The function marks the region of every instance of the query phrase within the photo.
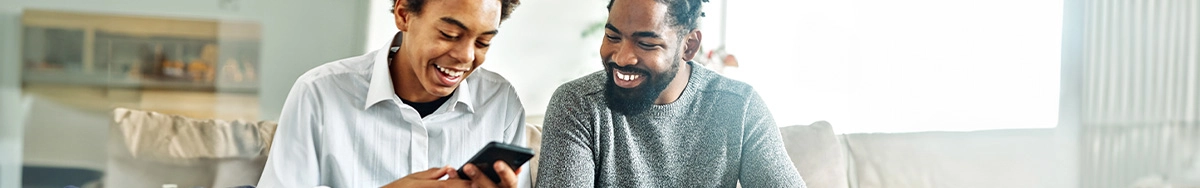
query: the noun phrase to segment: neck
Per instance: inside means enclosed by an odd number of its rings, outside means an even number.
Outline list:
[[[679,69],[675,76],[664,90],[660,94],[654,103],[657,105],[663,105],[672,103],[676,101],[681,95],[686,87],[688,81],[690,77],[691,69],[693,68],[690,64],[685,61]]]
[[[414,70],[407,58],[408,57],[405,52],[405,43],[402,43],[399,49],[392,58],[389,68],[390,76],[393,81],[394,92],[397,96],[406,101],[421,103],[434,101],[440,97],[428,93],[420,83]]]

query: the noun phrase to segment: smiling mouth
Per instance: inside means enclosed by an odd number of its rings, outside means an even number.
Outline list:
[[[434,63],[435,68],[440,72],[449,76],[454,77],[458,77],[464,74],[466,72],[464,71],[459,71],[442,67],[442,66],[435,64]]]
[[[616,85],[623,88],[632,88],[637,87],[645,80],[645,76],[643,74],[635,72],[629,72],[618,70],[620,69],[613,68],[613,78]]]
[[[438,76],[441,85],[448,86],[453,86],[460,81],[462,77],[469,70],[459,70],[443,67],[434,63],[434,67],[437,71],[439,73]]]
[[[626,81],[632,81],[636,79],[641,77],[641,75],[633,74],[624,74],[620,71],[614,71],[616,74],[618,79],[620,79]]]

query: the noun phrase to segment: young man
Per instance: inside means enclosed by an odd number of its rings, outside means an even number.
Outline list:
[[[610,0],[608,21],[600,52],[605,69],[564,84],[553,95],[546,116],[537,187],[733,187],[738,183],[746,187],[804,187],[804,183],[785,152],[779,131],[763,101],[749,85],[723,77],[690,61],[696,53],[702,36],[695,26],[700,13],[701,0]]]
[[[526,145],[523,108],[512,86],[501,76],[481,68],[491,39],[497,34],[499,25],[519,4],[517,0],[402,0],[394,3],[395,24],[400,31],[388,46],[361,56],[339,60],[316,67],[299,77],[286,100],[267,163],[258,187],[309,188],[319,186],[346,187],[515,187],[518,182],[517,171],[498,161],[494,166],[503,179],[499,182],[491,182],[476,166],[468,165],[463,168],[472,181],[460,179],[453,168],[463,164],[488,142],[495,141],[518,145]]]

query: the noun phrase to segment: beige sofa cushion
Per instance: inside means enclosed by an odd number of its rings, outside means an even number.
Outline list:
[[[800,172],[808,187],[833,188],[848,188],[847,168],[847,160],[842,151],[842,147],[830,124],[824,121],[819,121],[809,125],[797,125],[781,127],[780,130],[787,152],[795,166]]]
[[[175,184],[181,187],[230,187],[256,184],[265,163],[267,153],[277,124],[270,121],[256,122],[197,119],[146,111],[118,108],[113,111],[113,122],[109,129],[108,146],[108,160],[104,180],[105,187],[159,187],[164,184]]]
[[[849,148],[849,154],[853,159],[853,169],[859,188],[952,188],[969,187],[973,188],[1048,187],[1059,187],[1055,162],[1055,146],[1053,129],[1012,129],[965,132],[935,132],[868,134],[849,134],[844,136]]]
[[[528,167],[530,171],[529,175],[531,179],[531,184],[537,180],[537,174],[538,170],[537,168],[539,163],[541,142],[542,138],[542,126],[534,124],[526,123],[526,128],[528,139],[528,147],[532,149],[535,153],[534,157],[530,159]]]

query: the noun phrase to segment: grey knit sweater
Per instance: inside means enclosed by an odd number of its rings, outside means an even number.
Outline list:
[[[692,69],[688,83],[680,98],[671,104],[653,106],[639,114],[628,115],[612,111],[607,107],[603,89],[608,78],[606,71],[600,71],[569,82],[559,87],[555,92],[546,113],[537,184],[538,188],[583,187],[734,187],[739,181],[745,187],[805,187],[802,179],[785,152],[779,131],[766,106],[751,86],[719,75],[712,71],[689,62]]]

